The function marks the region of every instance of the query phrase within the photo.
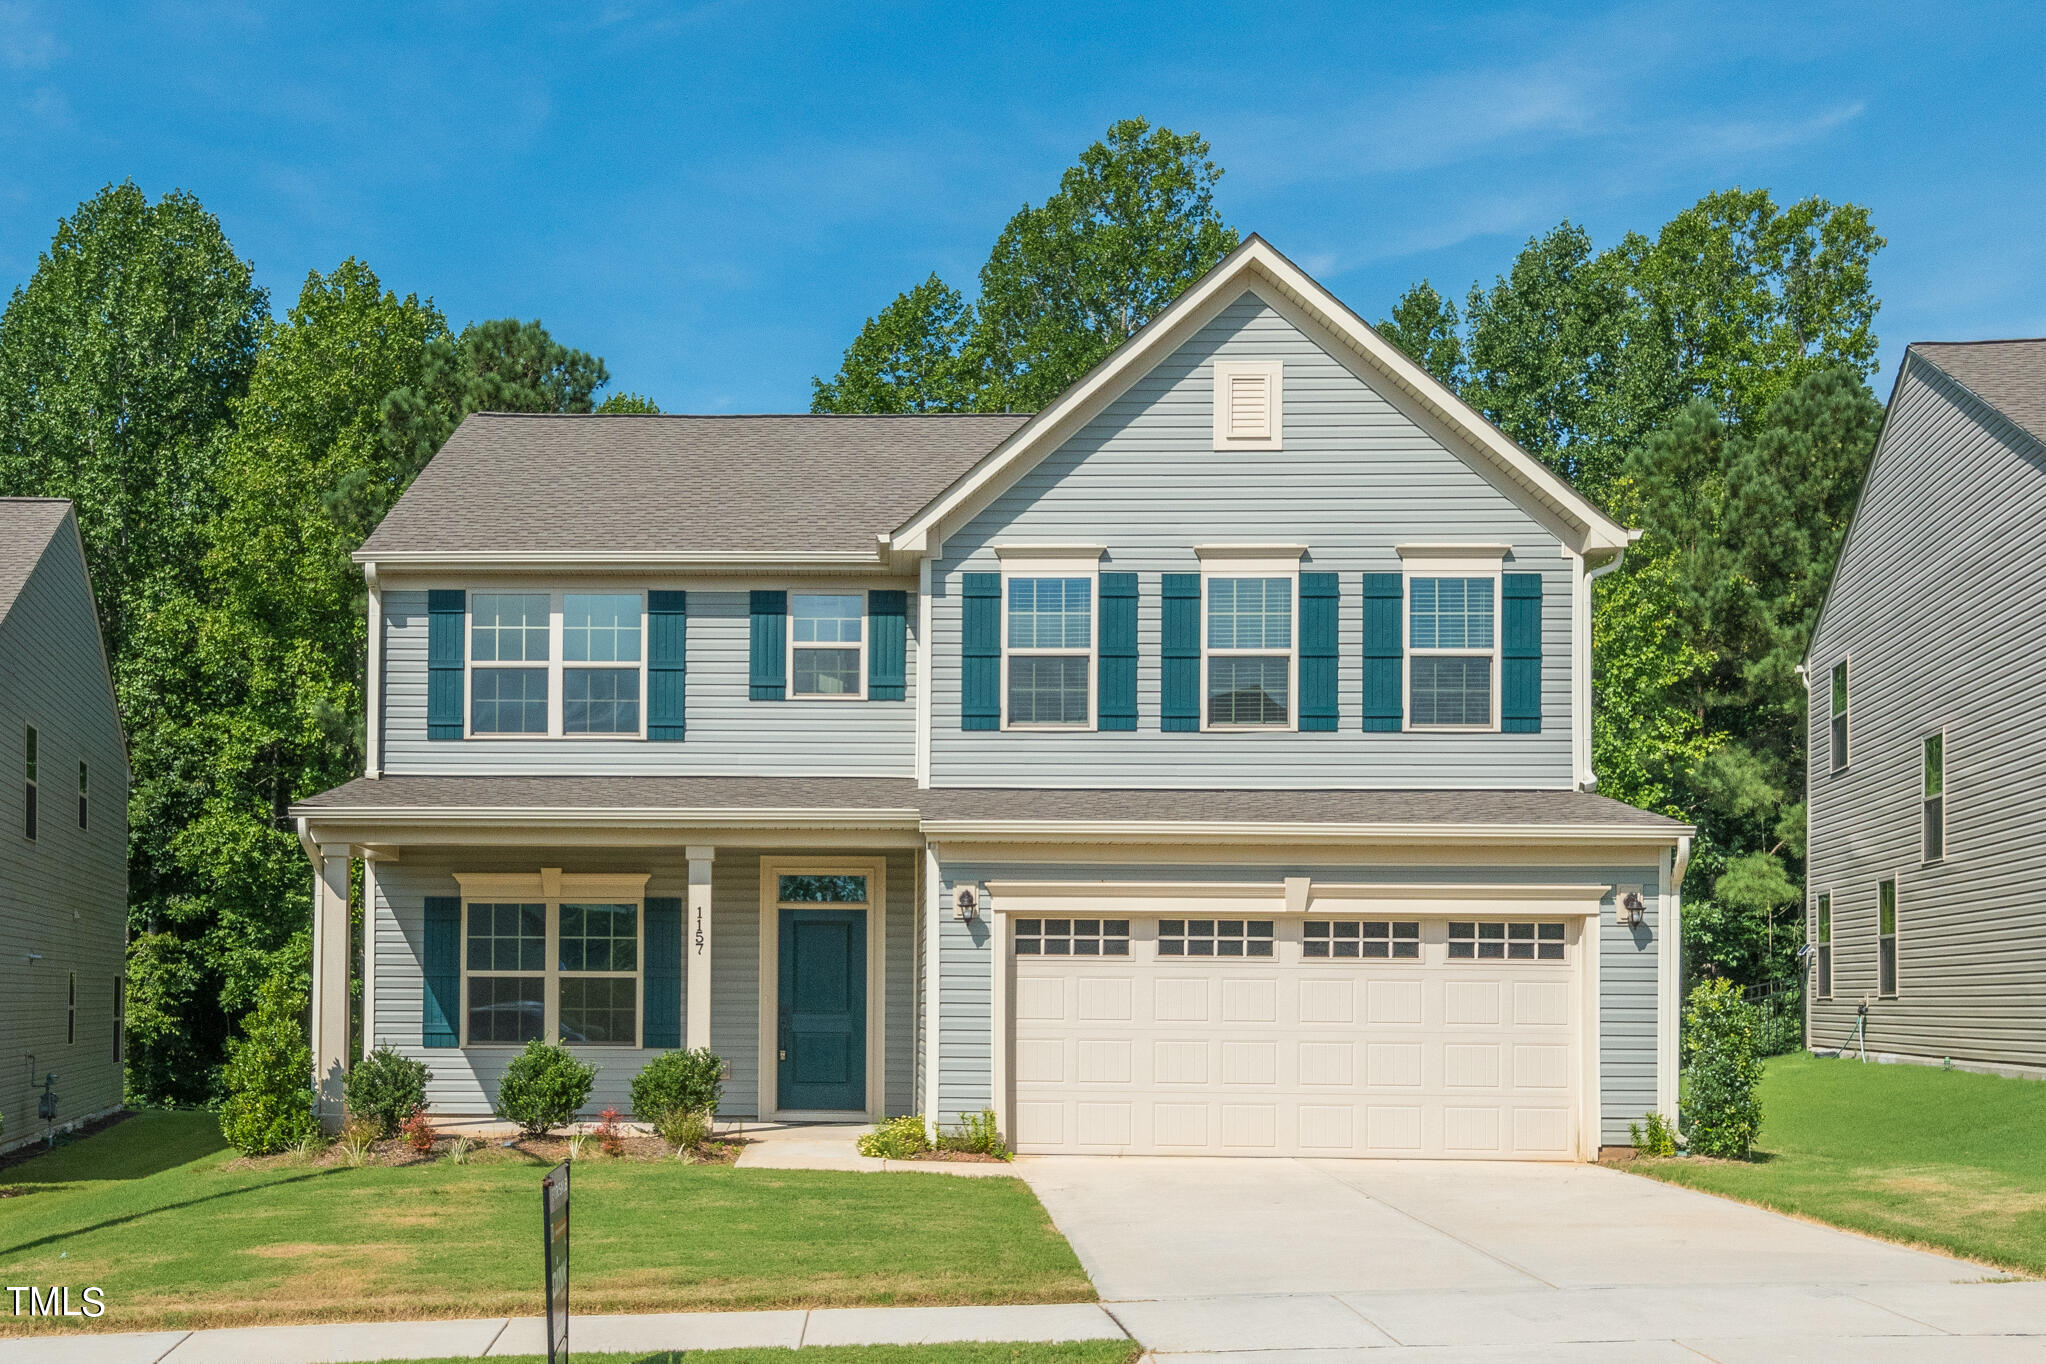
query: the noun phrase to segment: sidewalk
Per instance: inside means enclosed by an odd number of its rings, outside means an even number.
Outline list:
[[[860,1308],[571,1317],[571,1347],[575,1353],[957,1342],[1051,1342],[1128,1338],[1112,1316],[1094,1303],[980,1307]],[[349,1364],[366,1361],[453,1357],[483,1358],[546,1353],[543,1318],[494,1318],[416,1322],[319,1324],[179,1332],[59,1336],[0,1339],[0,1355],[10,1364]]]

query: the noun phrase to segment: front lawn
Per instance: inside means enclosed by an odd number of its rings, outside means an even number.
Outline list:
[[[0,1282],[102,1287],[108,1311],[95,1321],[69,1320],[61,1329],[197,1328],[274,1322],[533,1315],[541,1313],[540,1162],[497,1151],[490,1162],[364,1168],[237,1160],[206,1113],[146,1113],[0,1176]],[[576,1165],[573,1239],[574,1299],[578,1313],[1084,1301],[1095,1295],[1077,1259],[1026,1185],[1012,1178],[965,1179],[936,1174],[741,1170],[719,1165],[596,1159]],[[50,1328],[31,1318],[6,1318],[0,1334]]]
[[[1760,1094],[1764,1116],[1757,1156],[1749,1163],[1696,1159],[1636,1160],[1626,1167],[1646,1175],[1896,1241],[1921,1245],[2028,1274],[2046,1274],[2046,1083],[1900,1064],[1889,1065],[1795,1054],[1769,1060]]]
[[[675,1351],[589,1354],[574,1350],[575,1364],[1134,1364],[1142,1348],[1130,1340],[1051,1343],[965,1343],[934,1345],[821,1346],[798,1349],[769,1348],[679,1352]],[[491,1356],[492,1364],[547,1364],[545,1355]],[[470,1357],[452,1357],[433,1360],[385,1361],[381,1364],[470,1364]]]

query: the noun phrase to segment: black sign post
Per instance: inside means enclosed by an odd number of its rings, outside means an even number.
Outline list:
[[[542,1181],[544,1227],[547,1354],[549,1364],[569,1364],[570,1165],[565,1161],[549,1173]]]

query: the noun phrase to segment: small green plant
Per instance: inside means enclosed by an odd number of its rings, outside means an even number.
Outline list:
[[[712,1114],[702,1110],[674,1109],[657,1122],[656,1129],[661,1138],[673,1148],[676,1155],[686,1161],[709,1144],[713,1133]]]
[[[338,1142],[345,1163],[352,1168],[358,1168],[365,1164],[377,1138],[374,1129],[367,1124],[351,1120],[344,1127]]]
[[[260,989],[256,1008],[246,1022],[244,1036],[228,1043],[228,1061],[221,1075],[227,1095],[219,1116],[224,1137],[247,1156],[264,1155],[295,1148],[302,1139],[318,1134],[310,1081],[312,1062],[302,1020],[307,1006],[306,995],[286,973],[272,975]]]
[[[977,1114],[964,1115],[956,1129],[939,1137],[938,1146],[944,1150],[991,1155],[1006,1159],[1010,1156],[997,1126],[993,1109],[984,1109]]]
[[[1637,1153],[1644,1156],[1667,1157],[1676,1155],[1678,1149],[1675,1130],[1660,1113],[1652,1111],[1646,1114],[1643,1122],[1630,1124],[1630,1136]]]
[[[572,1162],[579,1162],[583,1160],[588,1147],[593,1138],[593,1134],[587,1131],[574,1131],[567,1138],[567,1157]]]
[[[1758,1048],[1759,1012],[1743,1000],[1737,988],[1727,979],[1702,980],[1691,992],[1684,1018],[1683,1123],[1693,1154],[1738,1159],[1749,1155],[1763,1118],[1757,1091],[1764,1070]]]
[[[468,1162],[473,1143],[471,1138],[462,1134],[452,1140],[446,1154],[449,1162],[456,1165],[463,1165]]]
[[[857,1151],[863,1156],[902,1160],[911,1159],[931,1149],[923,1115],[911,1114],[887,1119],[871,1131],[863,1134],[856,1140]]]
[[[721,1103],[724,1063],[716,1053],[705,1047],[688,1050],[664,1052],[650,1060],[632,1080],[630,1089],[633,1113],[641,1120],[658,1126],[670,1114],[678,1111],[715,1113]]]
[[[389,1138],[413,1116],[428,1107],[426,1100],[428,1066],[388,1048],[379,1048],[363,1058],[350,1072],[346,1083],[346,1099],[349,1116],[370,1126],[379,1139]]]
[[[322,1135],[316,1132],[310,1132],[301,1136],[292,1146],[293,1153],[300,1161],[309,1163],[325,1144]]]
[[[540,1137],[568,1123],[587,1101],[599,1068],[576,1059],[565,1047],[534,1039],[508,1064],[500,1086],[495,1112],[501,1119],[518,1124],[523,1136]]]

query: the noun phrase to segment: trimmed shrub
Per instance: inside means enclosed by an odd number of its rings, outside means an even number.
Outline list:
[[[425,1089],[429,1073],[426,1064],[381,1047],[362,1059],[349,1073],[346,1084],[346,1100],[349,1117],[372,1128],[380,1140],[391,1137],[412,1115],[426,1111]]]
[[[1630,1137],[1637,1153],[1642,1156],[1663,1157],[1675,1156],[1678,1150],[1675,1132],[1661,1113],[1651,1111],[1645,1115],[1644,1122],[1630,1124]]]
[[[1763,1117],[1756,1091],[1763,1073],[1758,1044],[1761,1020],[1758,1009],[1744,1001],[1730,980],[1706,980],[1692,990],[1684,1018],[1683,1126],[1692,1153],[1727,1158],[1743,1158],[1751,1151]]]
[[[712,1116],[708,1111],[677,1108],[671,1111],[657,1123],[657,1130],[662,1139],[673,1148],[677,1156],[686,1159],[699,1150],[708,1146],[713,1136]]]
[[[227,1096],[219,1113],[224,1138],[248,1156],[281,1152],[318,1133],[311,1079],[312,1059],[303,1021],[308,999],[289,975],[279,973],[270,977],[259,990],[257,1006],[245,1023],[244,1037],[228,1041],[228,1059],[222,1075]]]
[[[864,1156],[891,1159],[910,1159],[932,1149],[927,1137],[924,1117],[918,1113],[888,1119],[857,1139],[857,1151]]]
[[[723,1059],[708,1048],[665,1052],[649,1061],[631,1081],[631,1097],[634,1114],[642,1121],[658,1126],[670,1115],[678,1111],[714,1114],[722,1100]]]
[[[598,1068],[578,1060],[565,1047],[534,1039],[510,1062],[501,1081],[495,1112],[500,1119],[518,1124],[522,1135],[540,1137],[569,1122],[588,1100]]]

